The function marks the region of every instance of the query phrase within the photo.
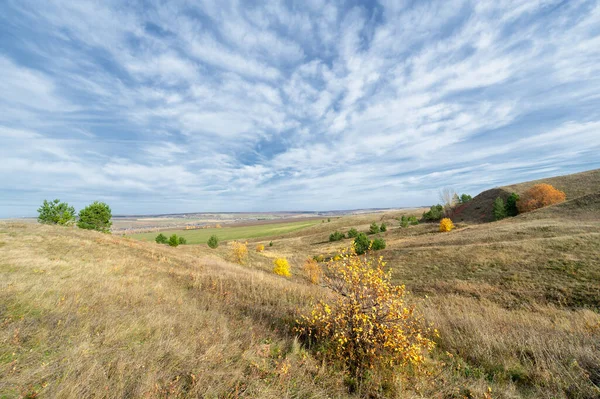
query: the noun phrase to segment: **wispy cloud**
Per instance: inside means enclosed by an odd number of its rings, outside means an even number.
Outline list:
[[[139,3],[116,1],[41,2],[8,0],[0,4],[0,157],[0,216],[31,215],[43,198],[59,197],[80,206],[94,199],[107,199],[117,213],[219,210],[319,209],[422,205],[436,201],[437,188],[450,185],[473,194],[485,188],[516,181],[600,167],[600,4],[596,1],[462,1],[376,2],[276,1],[266,6],[235,1],[173,2],[146,1]]]

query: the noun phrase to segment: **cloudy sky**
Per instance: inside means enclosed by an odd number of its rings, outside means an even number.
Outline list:
[[[0,217],[32,215],[42,199],[60,198],[80,207],[96,199],[108,202],[116,214],[206,211],[317,210],[409,206],[436,203],[438,190],[445,185],[472,194],[503,184],[600,167],[600,1],[507,0],[379,1],[227,1],[223,0],[141,1],[103,1],[1,0],[0,5]]]

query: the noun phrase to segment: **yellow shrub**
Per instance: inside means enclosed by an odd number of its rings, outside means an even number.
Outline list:
[[[304,264],[304,271],[309,280],[314,284],[318,284],[321,278],[322,271],[318,263],[315,259],[308,258]]]
[[[274,273],[283,276],[287,277],[291,276],[289,263],[288,263],[287,259],[283,258],[278,258],[273,261],[275,266],[273,270]]]
[[[382,376],[391,374],[385,372],[397,365],[409,365],[418,366],[424,362],[424,355],[434,348],[434,342],[425,336],[438,333],[427,328],[412,305],[407,304],[405,300],[405,287],[391,284],[391,272],[385,270],[385,264],[381,257],[375,259],[372,255],[358,256],[352,248],[345,251],[339,261],[330,261],[327,266],[327,272],[323,278],[324,284],[338,295],[319,302],[310,314],[301,317],[297,331],[303,335],[322,343],[329,349],[323,355],[328,359],[344,363],[350,376],[360,382],[366,374],[380,371]]]
[[[246,244],[235,241],[231,244],[232,246],[232,256],[234,261],[240,264],[245,264],[247,260],[248,255],[248,251],[247,246]]]
[[[439,227],[440,232],[449,232],[453,229],[456,228],[450,218],[443,218],[440,222],[440,229]]]
[[[262,244],[258,244],[256,247],[256,252],[263,252],[265,248],[266,247]]]
[[[332,261],[337,261],[341,260],[341,256],[338,254],[336,254],[332,259],[334,260]]]

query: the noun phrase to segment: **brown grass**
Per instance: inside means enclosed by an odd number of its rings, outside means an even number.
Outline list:
[[[266,244],[263,253],[250,251],[247,265],[241,266],[226,262],[230,249],[226,244],[213,251],[205,246],[186,245],[175,248],[74,229],[1,222],[0,228],[0,397],[18,397],[37,392],[41,397],[308,397],[349,397],[339,368],[319,362],[313,353],[301,347],[289,328],[298,312],[308,310],[312,300],[328,293],[321,287],[310,283],[302,268],[307,258],[319,254],[331,257],[352,240],[330,243],[327,236],[335,230],[346,232],[351,226],[366,232],[373,221],[386,223],[389,231],[376,235],[385,238],[388,247],[380,253],[392,268],[395,282],[405,283],[418,307],[440,332],[439,345],[426,365],[427,374],[397,373],[396,389],[379,393],[383,396],[396,391],[399,398],[483,398],[490,387],[494,398],[598,398],[600,393],[600,214],[596,197],[591,196],[499,222],[469,226],[458,222],[455,231],[440,234],[436,223],[400,228],[397,219],[403,212],[382,213],[344,217],[277,238],[251,240],[252,244]],[[284,256],[290,263],[292,275],[288,280],[272,274],[272,260]]]

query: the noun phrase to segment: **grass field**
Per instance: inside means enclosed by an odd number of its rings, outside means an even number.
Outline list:
[[[247,226],[230,227],[188,230],[166,230],[161,232],[167,236],[174,234],[186,238],[188,244],[205,244],[211,235],[216,235],[221,241],[249,239],[263,237],[274,236],[278,236],[313,226],[322,222],[318,220],[303,221],[282,223],[272,223]],[[134,234],[129,237],[145,241],[153,241],[160,232],[155,232]]]
[[[287,226],[282,232],[274,225],[238,227],[251,246],[248,262],[242,266],[229,262],[230,245],[222,245],[213,250],[204,245],[186,245],[173,248],[159,244],[75,229],[19,223],[0,223],[0,397],[124,397],[177,398],[200,397],[322,398],[361,397],[346,390],[345,375],[339,367],[321,362],[315,353],[302,346],[290,329],[299,312],[309,312],[314,301],[331,295],[324,287],[309,284],[302,268],[305,259],[320,254],[331,257],[352,240],[328,242],[329,233],[354,228],[366,232],[372,222],[387,223],[388,231],[377,235],[385,239],[388,247],[379,252],[391,269],[394,283],[407,285],[410,301],[439,332],[436,349],[426,358],[423,374],[397,368],[394,388],[369,397],[460,399],[513,399],[520,398],[595,399],[600,397],[600,194],[590,194],[564,203],[497,222],[482,224],[457,223],[457,230],[440,234],[436,223],[401,228],[398,223],[399,211],[347,216],[325,223],[311,221],[310,227]],[[284,257],[290,261],[292,276],[288,279],[273,275],[273,258]],[[250,236],[275,227],[274,245],[261,253],[252,250],[255,244],[269,242],[273,237]],[[205,230],[185,232],[212,234]],[[214,232],[227,234],[228,227]]]

